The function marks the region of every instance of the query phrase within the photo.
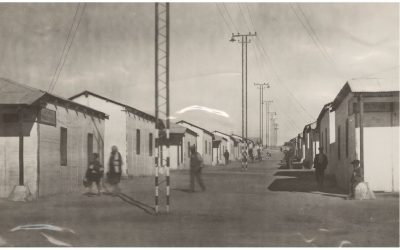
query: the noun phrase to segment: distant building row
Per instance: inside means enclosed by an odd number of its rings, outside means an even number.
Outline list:
[[[350,162],[355,159],[360,160],[364,170],[364,177],[374,191],[399,191],[399,86],[386,84],[377,80],[353,80],[346,83],[333,101],[323,107],[316,121],[305,126],[303,132],[289,142],[294,146],[294,153],[304,166],[312,168],[314,156],[322,146],[329,162],[326,174],[334,177],[339,187],[347,190],[352,172]]]
[[[155,117],[132,107],[90,92],[86,91],[67,99],[5,79],[0,78],[0,197],[7,197],[16,185],[25,185],[35,197],[68,192],[75,192],[80,190],[83,177],[93,153],[99,153],[107,171],[109,151],[112,145],[116,145],[121,153],[124,163],[123,168],[124,175],[135,176],[152,175],[154,170],[154,159],[156,151]],[[170,133],[171,140],[170,153],[170,165],[172,169],[189,169],[189,148],[194,145],[202,155],[206,165],[216,165],[226,163],[223,154],[227,149],[232,160],[239,159],[241,150],[244,145],[244,140],[240,136],[224,134],[218,131],[210,132],[205,129],[185,121],[171,124]]]

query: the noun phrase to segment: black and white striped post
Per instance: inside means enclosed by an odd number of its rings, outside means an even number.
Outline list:
[[[169,147],[169,130],[167,127],[166,134],[166,210],[168,214],[170,210],[170,157],[169,152],[170,154]]]
[[[165,173],[166,181],[166,209],[168,213],[170,209],[170,171],[169,132],[170,125],[169,86],[169,35],[169,3],[155,3],[155,108],[156,128],[158,137],[157,154],[155,162],[155,212],[158,213],[160,200],[159,199],[160,191],[159,184],[164,183],[159,181],[160,173],[160,167],[164,167],[162,173]],[[165,153],[163,149],[164,145],[166,149]]]
[[[159,175],[159,170],[160,148],[159,150],[160,146],[158,145],[156,147],[155,167],[155,213],[158,213],[159,211],[159,204],[158,206],[159,200],[159,179],[158,181]],[[158,140],[158,144],[159,144],[159,138]]]

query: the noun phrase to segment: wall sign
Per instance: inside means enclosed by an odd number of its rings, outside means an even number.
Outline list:
[[[56,111],[44,108],[42,108],[39,113],[39,115],[38,119],[41,124],[44,124],[52,126],[56,126]]]

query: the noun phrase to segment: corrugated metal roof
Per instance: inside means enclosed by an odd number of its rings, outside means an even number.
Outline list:
[[[96,113],[103,118],[108,118],[108,116],[104,113],[94,109],[74,102],[66,99],[29,86],[4,78],[0,78],[0,105],[32,105],[41,98],[46,101],[51,99],[55,99],[62,103],[72,106],[79,109],[88,110]]]
[[[184,127],[174,123],[170,123],[170,133],[179,134],[184,134],[187,128]]]
[[[42,97],[46,92],[24,85],[4,78],[0,78],[0,104],[10,105],[30,105]]]
[[[365,79],[353,79],[348,81],[349,86],[351,90],[351,92],[387,92],[398,91],[400,90],[399,85],[399,83],[395,83],[387,81],[380,79],[367,78]]]
[[[398,83],[394,83],[386,81],[379,79],[354,79],[348,81],[342,88],[332,103],[332,110],[336,110],[337,108],[343,100],[350,92],[355,93],[383,94],[399,92],[399,87]]]

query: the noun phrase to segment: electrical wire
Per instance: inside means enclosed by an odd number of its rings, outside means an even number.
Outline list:
[[[52,78],[49,84],[48,90],[49,92],[51,88],[54,83],[57,73],[60,67],[61,66],[65,51],[68,45],[69,39],[70,41],[70,36],[74,26],[79,9],[80,5],[80,3],[78,3],[76,7],[75,13],[72,20],[66,40],[61,54],[60,59],[58,63]]]
[[[228,23],[228,22],[222,12],[220,8],[216,2],[215,5],[216,6],[220,16],[221,16],[228,29],[231,33],[234,33],[234,30],[232,29],[231,28]]]
[[[73,30],[73,35],[69,44],[69,46],[65,54],[65,56],[60,68],[60,69],[52,87],[50,91],[50,93],[54,91],[55,88],[61,73],[63,67],[67,59],[71,48],[75,38],[76,34],[81,22],[82,18],[83,15],[86,7],[86,3],[83,3],[83,7],[81,9],[81,13],[79,17],[78,22],[74,31]]]
[[[228,10],[226,6],[225,7],[225,3],[222,3],[223,8],[224,6],[225,11],[227,14],[232,24],[237,32],[239,31],[238,27],[236,25],[233,20],[233,19]]]

